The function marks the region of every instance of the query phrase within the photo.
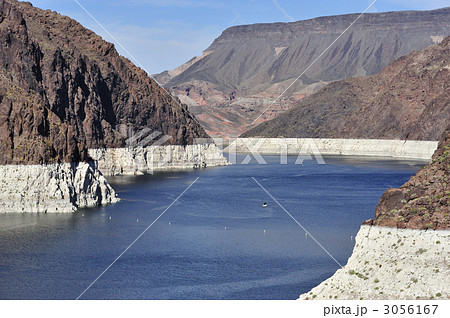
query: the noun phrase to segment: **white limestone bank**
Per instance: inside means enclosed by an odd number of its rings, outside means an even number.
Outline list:
[[[45,165],[10,165],[0,166],[0,213],[27,212],[62,213],[75,211],[80,208],[88,207],[112,203],[119,201],[115,192],[103,175],[133,175],[165,170],[201,168],[228,165],[229,163],[215,144],[200,144],[202,145],[172,146],[158,146],[110,149],[89,149],[90,156],[98,163],[72,163]]]
[[[228,165],[229,163],[220,150],[215,144],[200,144],[196,145],[188,145],[184,146],[178,145],[141,147],[121,148],[95,149],[89,149],[89,155],[98,162],[98,166],[101,172],[105,175],[137,175],[157,171],[187,169],[212,167]]]
[[[88,207],[118,202],[116,193],[93,163],[65,163],[63,164],[37,165],[8,165],[0,166],[0,213],[29,212],[62,213],[75,211],[79,208]]]
[[[297,154],[301,153],[312,154],[333,155],[375,156],[430,160],[438,145],[437,141],[392,140],[370,139],[337,139],[315,138],[237,138],[230,143],[228,150],[244,153],[248,153],[252,150],[261,154]]]
[[[428,230],[400,229],[374,226],[362,225],[356,237],[354,250],[346,265],[331,277],[307,293],[300,295],[300,299],[418,299],[450,299],[450,252],[448,248],[450,241],[450,230]]]

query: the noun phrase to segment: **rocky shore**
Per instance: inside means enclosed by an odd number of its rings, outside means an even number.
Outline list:
[[[319,138],[235,138],[227,150],[244,153],[248,153],[252,148],[262,154],[297,154],[301,153],[314,154],[318,151],[322,155],[340,155],[363,156],[371,156],[390,157],[410,159],[420,159],[429,160],[432,156],[438,145],[437,141],[396,140],[372,139],[341,139]]]
[[[88,150],[89,155],[97,161],[100,171],[105,175],[136,175],[158,171],[189,169],[193,169],[228,165],[229,163],[215,144],[200,144],[198,145],[187,145],[183,146],[179,145],[158,146],[123,148],[93,149]]]
[[[0,166],[0,213],[24,212],[63,213],[73,212],[81,208],[113,203],[119,201],[114,190],[97,168],[95,163],[71,163],[40,165],[6,165]]]
[[[116,203],[119,199],[105,177],[111,175],[138,175],[155,171],[203,168],[227,165],[229,164],[215,144],[177,146],[176,145],[126,148],[89,149],[89,154],[97,162],[89,162],[36,165],[0,165],[0,213],[34,213],[38,212],[49,213],[63,213],[74,212],[80,208]]]
[[[331,277],[307,293],[300,295],[300,299],[450,299],[450,217],[450,189],[449,185],[450,169],[450,125],[444,133],[430,163],[425,166],[398,189],[388,189],[381,197],[375,212],[375,218],[365,221],[358,233],[353,252],[346,265]]]
[[[450,295],[450,266],[449,260],[450,230],[431,230],[401,229],[366,225],[362,225],[356,237],[354,250],[346,265],[332,276],[310,291],[301,295],[299,299],[305,300],[312,299],[432,299],[448,299]]]

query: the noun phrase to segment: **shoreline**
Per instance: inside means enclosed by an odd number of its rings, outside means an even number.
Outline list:
[[[246,153],[257,152],[261,154],[280,155],[296,155],[300,154],[323,155],[363,156],[378,157],[387,157],[409,159],[430,160],[438,145],[438,141],[395,140],[369,139],[341,139],[307,138],[237,138],[232,140],[229,146],[224,149],[224,152]]]
[[[115,203],[120,200],[114,190],[103,175],[97,168],[96,162],[79,162],[77,163],[69,163],[38,165],[6,165],[0,166],[0,213],[70,213],[82,208]]]
[[[73,212],[80,208],[112,203],[119,200],[105,177],[109,176],[150,174],[161,171],[173,171],[199,169],[229,165],[230,163],[224,155],[228,151],[246,154],[256,151],[261,154],[274,155],[292,155],[305,154],[331,156],[366,156],[374,158],[397,158],[419,160],[429,160],[438,143],[433,141],[369,140],[357,139],[273,138],[236,138],[222,152],[215,144],[177,145],[123,148],[91,149],[87,150],[96,163],[71,163],[39,165],[0,165],[0,174],[2,178],[0,185],[0,213],[14,213],[37,212],[62,213]],[[30,191],[30,183],[36,188]]]
[[[123,148],[89,149],[88,153],[98,164],[98,168],[105,176],[134,175],[152,174],[153,172],[164,171],[202,169],[210,167],[226,166],[230,164],[218,147],[214,144],[197,144],[195,145],[178,145],[158,146]]]
[[[229,165],[230,164],[220,151],[215,144],[203,144],[199,145],[179,145],[126,148],[88,149],[90,155],[95,162],[87,162],[32,165],[0,165],[0,213],[69,213],[74,212],[81,208],[92,207],[114,203],[120,201],[114,190],[108,182],[106,176],[151,174],[158,171],[186,170]]]
[[[315,299],[332,300],[343,299],[347,300],[374,299],[448,299],[450,295],[450,286],[448,282],[450,271],[448,260],[449,252],[445,249],[450,243],[450,230],[431,230],[403,229],[366,225],[362,225],[356,237],[353,251],[346,265],[342,268],[337,270],[335,274],[307,292],[299,296],[299,300],[310,300]]]

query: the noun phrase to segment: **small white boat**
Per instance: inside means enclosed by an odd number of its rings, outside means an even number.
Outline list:
[[[265,207],[269,206],[268,205],[265,201],[262,206]]]

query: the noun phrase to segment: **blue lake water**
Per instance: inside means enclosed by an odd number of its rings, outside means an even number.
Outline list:
[[[423,162],[355,157],[325,157],[325,166],[308,159],[301,165],[294,165],[296,157],[290,157],[287,165],[281,165],[277,156],[264,156],[268,165],[249,164],[182,172],[161,173],[151,176],[109,178],[122,200],[119,204],[82,210],[72,214],[0,214],[0,299],[76,299],[173,201],[198,177],[197,181],[80,299],[294,299],[333,274],[340,266],[322,249],[253,181],[252,176],[265,187],[303,227],[307,229],[340,264],[345,264],[353,249],[354,237],[363,221],[372,217],[380,196],[387,188],[400,186],[422,166]]]

